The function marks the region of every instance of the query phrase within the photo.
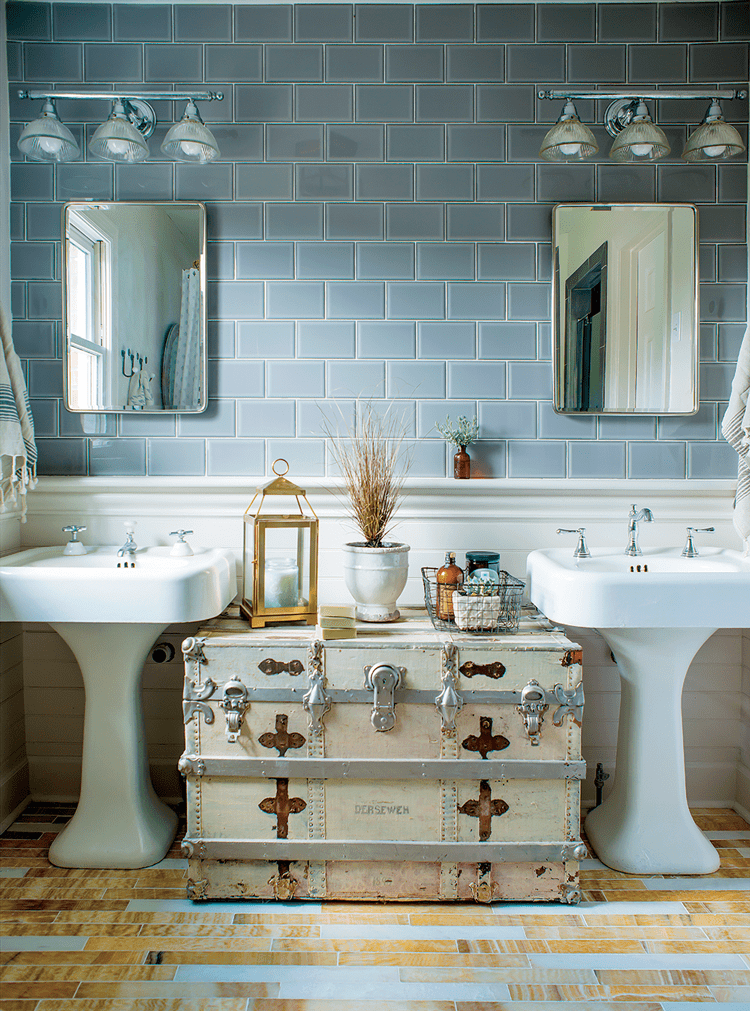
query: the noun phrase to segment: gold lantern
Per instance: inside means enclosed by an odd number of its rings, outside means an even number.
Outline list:
[[[289,468],[287,460],[275,460],[272,469],[277,478],[266,486],[258,489],[244,516],[243,551],[243,590],[240,608],[243,616],[250,621],[251,627],[261,627],[274,622],[300,622],[315,624],[317,616],[318,520],[303,490],[285,478]],[[269,508],[271,495],[275,505],[279,498],[295,499],[296,512],[263,512]],[[278,505],[293,509],[293,504],[288,501]]]

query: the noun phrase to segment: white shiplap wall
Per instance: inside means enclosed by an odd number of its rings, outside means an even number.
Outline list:
[[[439,564],[447,547],[461,553],[474,547],[499,549],[503,567],[523,578],[527,553],[534,548],[564,544],[555,534],[556,528],[586,526],[590,545],[625,545],[627,512],[632,501],[651,508],[657,520],[641,529],[642,546],[682,545],[686,525],[716,526],[711,544],[739,548],[731,522],[732,482],[584,482],[440,481],[410,480],[396,535],[411,545],[409,584],[401,600],[405,604],[421,604],[420,566]],[[169,543],[168,532],[180,526],[194,529],[194,544],[231,547],[241,556],[242,515],[255,489],[235,480],[44,478],[31,496],[28,523],[21,529],[24,547],[65,541],[59,529],[69,521],[88,526],[87,543],[121,543],[124,519],[138,520],[136,539],[141,545]],[[739,793],[750,750],[744,745],[744,765],[739,762],[743,736],[747,737],[750,640],[739,630],[721,630],[701,650],[690,669],[683,700],[688,788],[691,803],[698,806],[747,804],[747,791]],[[78,788],[83,716],[83,691],[78,670],[65,644],[44,625],[27,625],[24,634],[24,690],[26,738],[32,791],[35,797],[75,797]],[[165,634],[178,650],[174,662],[162,665],[147,663],[144,674],[144,703],[153,779],[162,796],[178,796],[180,784],[175,767],[182,748],[181,706],[182,672],[179,644],[193,627],[173,627]],[[620,685],[607,648],[596,634],[572,628],[569,634],[585,644],[586,712],[583,739],[589,770],[583,803],[593,803],[593,776],[597,761],[613,771]],[[349,599],[342,580],[339,545],[349,537],[343,508],[326,481],[294,478],[305,487],[321,522],[321,599],[330,601]],[[743,642],[745,690],[743,695]]]
[[[735,793],[736,802],[735,806],[746,819],[750,821],[750,630],[745,629],[743,634],[742,641],[742,683],[740,729],[740,754],[737,771],[737,779]]]

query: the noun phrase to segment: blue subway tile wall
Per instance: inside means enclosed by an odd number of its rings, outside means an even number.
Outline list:
[[[455,4],[311,4],[291,5],[50,3],[9,0],[7,10],[12,153],[12,306],[15,342],[26,371],[37,424],[40,474],[262,476],[279,454],[301,475],[336,473],[324,445],[323,416],[351,423],[356,398],[396,399],[414,446],[414,476],[449,477],[452,457],[433,426],[448,415],[478,416],[483,438],[473,449],[476,476],[505,478],[732,478],[737,460],[719,433],[745,323],[747,274],[746,167],[741,158],[726,164],[685,164],[679,156],[687,134],[703,114],[698,102],[660,102],[653,110],[673,145],[670,157],[654,165],[613,164],[608,158],[609,137],[595,124],[600,153],[585,165],[552,165],[539,159],[539,143],[560,112],[555,103],[538,100],[536,88],[560,85],[742,85],[748,74],[748,4],[742,0],[715,3]],[[560,417],[551,409],[551,211],[557,201],[695,202],[700,209],[702,407],[691,417]],[[199,416],[72,415],[62,405],[60,211],[66,199],[202,199],[208,208],[209,408]],[[20,86],[109,88],[124,82],[143,91],[199,84],[225,93],[224,101],[200,107],[220,143],[222,159],[206,168],[172,163],[158,145],[182,106],[162,101],[147,163],[116,167],[91,159],[83,145],[106,113],[103,103],[59,101],[59,113],[81,143],[82,161],[56,166],[26,163],[14,143],[34,108],[16,97]],[[747,102],[725,102],[724,115],[746,136]],[[580,102],[579,114],[593,125],[595,102]]]

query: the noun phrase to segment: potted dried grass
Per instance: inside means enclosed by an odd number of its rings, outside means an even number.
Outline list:
[[[396,512],[403,496],[403,485],[411,460],[404,450],[404,425],[391,405],[381,413],[371,401],[357,401],[354,431],[347,427],[344,434],[332,431],[326,420],[323,427],[330,441],[330,451],[344,481],[344,498],[350,516],[363,539],[344,544],[344,577],[347,588],[355,600],[357,617],[363,621],[382,622],[395,621],[400,617],[396,603],[407,582],[409,545],[388,540]]]

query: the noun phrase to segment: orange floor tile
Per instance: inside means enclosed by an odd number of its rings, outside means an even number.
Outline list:
[[[750,1009],[750,827],[730,810],[693,812],[704,832],[738,833],[715,842],[723,862],[716,874],[685,880],[626,875],[589,860],[581,868],[583,900],[579,906],[529,905],[313,903],[190,903],[185,894],[187,867],[175,845],[165,865],[136,871],[59,869],[49,865],[45,855],[55,832],[73,810],[68,805],[32,804],[0,840],[0,1011],[350,1011],[357,1008],[397,1011],[545,1011],[575,1006],[578,1011],[664,1011],[675,1003],[719,1003],[735,1011]]]

